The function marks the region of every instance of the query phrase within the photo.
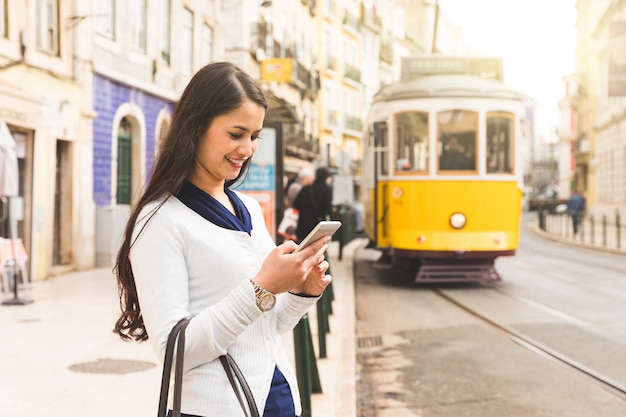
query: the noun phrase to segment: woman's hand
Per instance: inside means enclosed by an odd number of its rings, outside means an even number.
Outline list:
[[[324,236],[298,252],[293,252],[297,246],[293,241],[288,241],[276,247],[266,258],[258,274],[254,277],[254,281],[260,286],[268,291],[276,294],[288,291],[296,293],[317,296],[321,294],[326,286],[330,283],[332,277],[324,275],[330,264],[324,260],[324,255],[331,237]]]
[[[303,284],[290,290],[292,292],[296,294],[315,296],[320,296],[324,291],[327,286],[331,283],[332,279],[331,275],[327,275],[326,272],[329,267],[329,263],[322,258],[322,262],[315,266]]]

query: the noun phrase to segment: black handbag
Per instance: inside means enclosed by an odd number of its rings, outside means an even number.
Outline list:
[[[174,392],[172,417],[180,417],[184,353],[185,337],[185,330],[191,319],[187,318],[180,320],[173,328],[168,337],[164,361],[159,404],[158,413],[158,417],[166,417],[170,378],[173,360],[174,346],[178,340],[176,352],[176,361],[174,369]],[[246,417],[259,417],[258,410],[251,391],[240,369],[232,357],[228,354],[219,357],[224,368],[229,381],[236,395]],[[240,387],[244,394],[247,404],[247,409],[241,394]]]

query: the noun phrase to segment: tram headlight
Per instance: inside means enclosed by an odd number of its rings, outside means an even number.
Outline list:
[[[452,214],[449,221],[451,226],[455,229],[459,229],[463,228],[466,224],[466,218],[464,214],[460,213],[457,212]]]

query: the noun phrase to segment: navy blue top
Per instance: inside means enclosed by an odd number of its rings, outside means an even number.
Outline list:
[[[216,199],[190,182],[185,179],[179,193],[175,196],[187,206],[199,214],[207,220],[223,228],[233,230],[244,231],[251,235],[252,228],[251,217],[245,205],[237,195],[226,186],[224,190],[234,207],[235,211],[235,216]]]
[[[223,228],[247,232],[250,236],[252,229],[251,216],[245,205],[234,191],[225,186],[225,191],[234,207],[236,215],[234,215],[216,199],[190,182],[185,180],[179,192],[176,197],[186,205],[207,220]],[[284,376],[276,366],[264,412],[262,417],[295,417],[295,410],[291,390]]]

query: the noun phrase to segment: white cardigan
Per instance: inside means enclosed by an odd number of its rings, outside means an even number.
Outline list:
[[[266,256],[276,246],[266,228],[260,206],[254,199],[241,193],[237,193],[250,212],[252,220],[252,234],[222,228],[205,219],[172,196],[155,212],[159,202],[149,204],[141,213],[135,229],[130,255],[142,315],[149,339],[159,359],[163,360],[168,334],[176,322],[185,317],[193,316],[186,332],[185,355],[185,371],[181,412],[201,416],[240,417],[242,411],[220,362],[217,358],[228,351],[242,370],[253,393],[261,416],[264,409],[275,365],[281,370],[290,386],[297,416],[302,413],[295,372],[284,350],[281,336],[292,329],[317,299],[285,293],[278,295],[275,309],[263,314],[257,307],[253,287],[249,281],[259,270]]]

